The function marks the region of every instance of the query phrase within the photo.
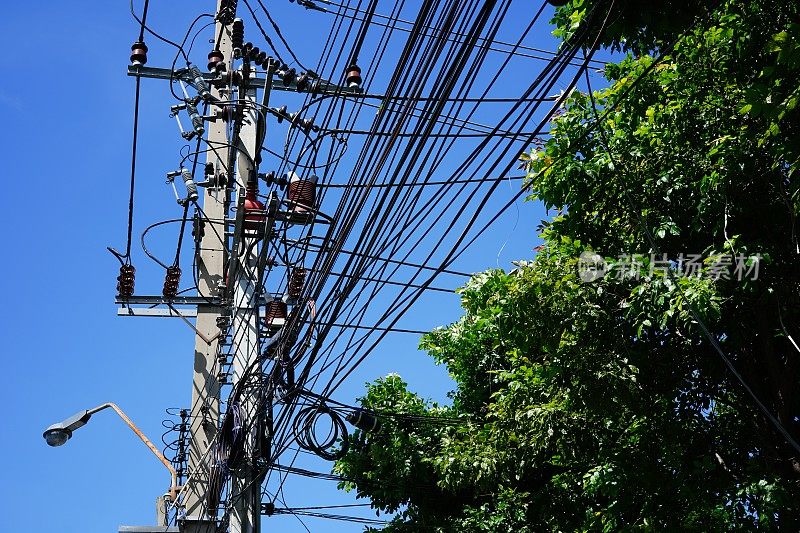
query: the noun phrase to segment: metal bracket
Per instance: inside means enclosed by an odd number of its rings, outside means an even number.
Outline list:
[[[149,296],[134,296],[125,299],[117,297],[115,303],[123,306],[132,305],[160,305],[187,306],[222,306],[222,299],[218,297],[184,296],[177,296],[169,300],[157,295]]]
[[[138,65],[128,65],[128,75],[134,77],[182,81],[187,82],[192,81],[191,74],[184,70],[176,70]],[[361,97],[367,96],[361,88],[341,86],[321,80],[314,84],[313,90],[301,92],[312,92],[316,94]],[[299,92],[295,83],[285,84],[281,78],[273,75],[271,82],[273,90]],[[264,88],[267,82],[266,77],[248,77],[244,87],[260,89]],[[203,72],[203,78],[211,83],[217,79],[217,73]]]

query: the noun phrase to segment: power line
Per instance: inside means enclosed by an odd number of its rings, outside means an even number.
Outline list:
[[[544,56],[540,55],[525,54],[520,52],[513,52],[516,56],[546,61],[550,61],[558,52],[522,45],[520,45],[515,48],[545,54]],[[498,45],[512,47],[516,46],[511,43],[495,40],[482,39],[483,43],[488,45],[488,49],[494,51],[507,53],[507,50],[492,47],[491,45]],[[326,0],[318,0],[322,3],[345,10],[363,13],[361,10]],[[406,24],[414,24],[413,22],[399,18],[376,14],[375,16],[391,22],[400,22]],[[358,21],[364,21],[355,16],[339,12],[335,12],[317,8],[317,10]],[[602,67],[607,63],[599,60],[590,61],[596,66]],[[389,27],[387,23],[374,22],[370,22],[376,26]],[[453,37],[463,37],[464,35],[456,32],[452,32]],[[410,30],[402,27],[395,28],[405,32],[410,32]],[[580,66],[580,63],[573,63],[574,66]],[[433,28],[425,27],[424,29],[433,30]],[[298,3],[298,5],[304,5],[306,8],[305,4]]]
[[[508,176],[506,177],[499,177],[482,179],[478,178],[459,179],[450,181],[435,181],[415,182],[398,184],[392,183],[358,184],[340,184],[326,183],[318,185],[322,188],[383,188],[406,187],[419,187],[434,186],[455,185],[467,183],[489,183],[497,181],[523,180],[527,176]]]

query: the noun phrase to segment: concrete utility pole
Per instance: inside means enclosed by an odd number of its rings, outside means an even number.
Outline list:
[[[237,386],[247,370],[259,360],[258,334],[259,304],[260,296],[256,290],[259,283],[257,243],[264,235],[248,238],[243,235],[240,240],[247,251],[240,259],[239,276],[234,293],[233,337],[234,341],[233,376],[233,387]],[[235,500],[231,510],[229,526],[229,533],[258,533],[260,529],[260,484],[255,478],[255,468],[252,461],[259,437],[260,424],[253,422],[244,442],[246,462],[239,477],[233,475],[231,495]],[[249,104],[243,110],[242,126],[239,134],[237,156],[237,197],[254,196],[257,185],[257,179],[254,161],[258,153],[258,131],[259,115],[256,105],[256,88],[243,89],[240,100]],[[249,386],[242,394],[240,407],[246,418],[252,421],[258,420],[259,403]],[[257,216],[255,221],[245,220],[244,225],[254,224],[264,228],[265,220]],[[242,75],[249,76],[249,69],[244,69]],[[245,216],[237,211],[237,218]],[[238,250],[232,250],[232,254],[237,254]]]
[[[212,68],[204,73],[194,66],[178,70],[148,67],[142,63],[129,66],[128,75],[190,84],[210,105],[208,117],[203,117],[205,131],[193,122],[195,134],[206,134],[208,172],[202,190],[205,227],[200,238],[197,262],[199,296],[151,296],[129,295],[118,300],[121,316],[179,317],[196,330],[186,481],[178,497],[180,533],[216,533],[218,527],[226,524],[230,533],[260,533],[262,465],[270,458],[271,436],[265,431],[272,408],[271,392],[265,390],[260,349],[281,340],[287,312],[286,300],[276,303],[261,285],[270,266],[269,243],[273,240],[276,221],[308,224],[314,214],[297,208],[283,209],[276,193],[270,193],[265,206],[258,199],[257,159],[266,135],[270,91],[312,92],[316,94],[362,96],[359,85],[340,86],[313,76],[313,87],[306,82],[299,84],[293,70],[289,76],[274,59],[241,58],[242,67],[234,73],[234,48],[233,35],[243,29],[234,23],[236,0],[217,0],[216,47],[208,59],[222,60],[226,69]],[[227,359],[221,348],[230,348],[233,390],[226,414],[225,434],[220,435],[220,387],[225,384]],[[216,507],[222,494],[227,497],[226,521],[218,521]],[[260,308],[273,312],[267,329],[260,331]],[[241,441],[236,433],[235,460],[228,449],[232,432],[246,431]],[[230,195],[236,190],[235,218],[229,216],[233,210]],[[263,66],[266,71],[260,78],[250,65]],[[185,106],[198,102],[186,95]],[[233,431],[226,422],[237,420]],[[186,318],[196,316],[195,325]],[[217,446],[222,438],[227,446]]]
[[[219,342],[217,336],[219,329],[217,321],[221,314],[221,308],[215,305],[199,304],[197,308],[195,349],[193,371],[190,438],[187,483],[184,500],[187,533],[205,532],[208,528],[205,499],[208,488],[211,461],[210,452],[216,437],[220,412],[219,400],[220,384],[216,375],[220,371],[216,358]],[[226,224],[218,224],[216,228],[206,228],[202,237],[198,262],[198,293],[208,296],[216,296],[224,280],[224,266],[227,259],[227,244],[225,236]],[[210,221],[225,221],[228,212],[229,200],[227,185],[215,188],[208,187],[203,197],[203,210]],[[232,16],[224,21],[218,20],[215,27],[215,34],[220,36],[219,49],[229,66],[232,62],[233,54],[231,39]],[[221,120],[208,123],[208,146],[224,146],[228,143],[226,122]],[[222,160],[225,150],[210,150],[207,157],[207,162],[214,165],[215,175],[223,171],[228,161]],[[228,100],[227,89],[212,88],[212,95],[222,100]],[[218,0],[216,13],[220,12],[226,0]]]

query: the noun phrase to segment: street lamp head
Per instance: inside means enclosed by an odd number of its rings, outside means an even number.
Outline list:
[[[60,446],[66,443],[72,435],[71,431],[62,427],[57,427],[61,424],[57,424],[52,426],[45,431],[43,435],[48,445],[54,447]]]
[[[52,425],[45,430],[43,436],[49,446],[55,447],[63,445],[71,438],[73,431],[81,427],[87,423],[90,418],[92,413],[87,410],[79,412],[63,421]]]

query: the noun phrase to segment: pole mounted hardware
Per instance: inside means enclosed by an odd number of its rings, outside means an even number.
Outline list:
[[[195,202],[198,200],[199,196],[197,185],[194,181],[191,171],[184,167],[180,169],[166,173],[167,183],[171,185],[175,194],[177,203],[182,206],[186,205],[190,202]],[[176,176],[181,176],[186,188],[187,195],[183,199],[178,193],[174,182]]]

